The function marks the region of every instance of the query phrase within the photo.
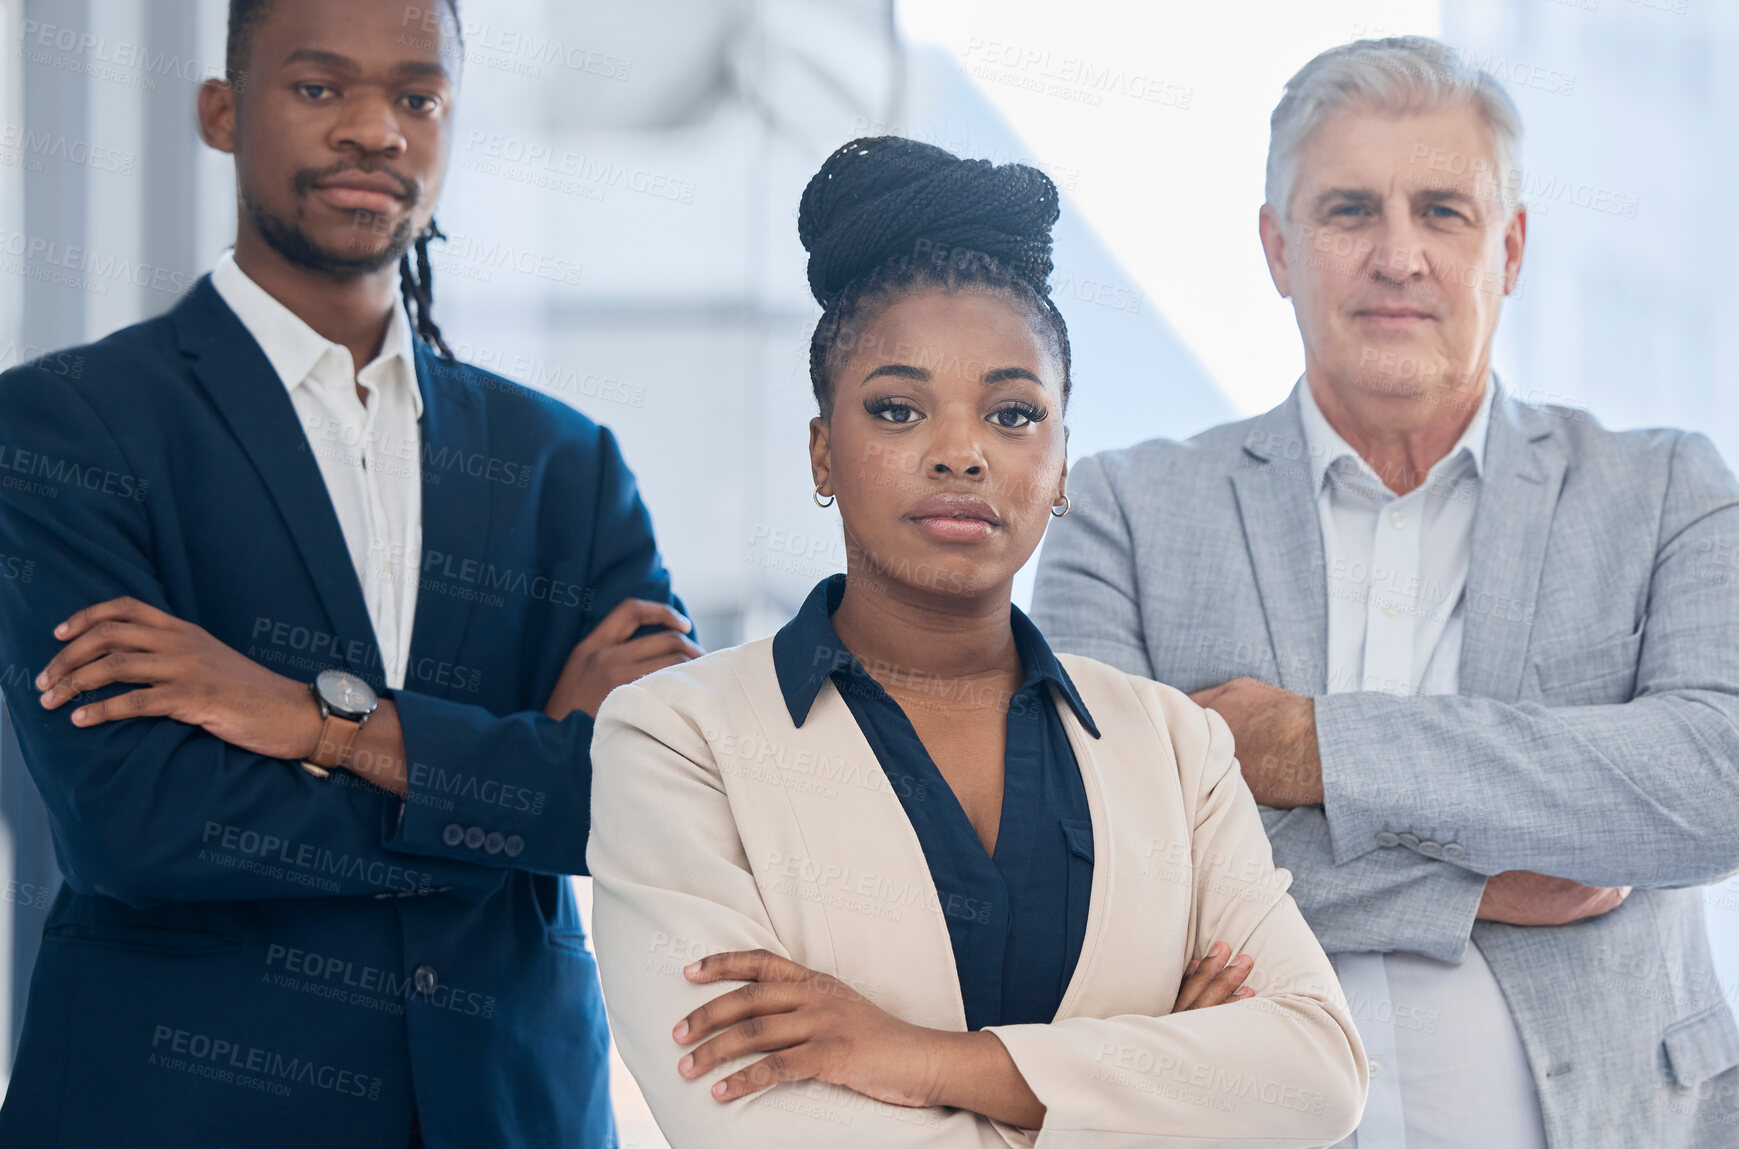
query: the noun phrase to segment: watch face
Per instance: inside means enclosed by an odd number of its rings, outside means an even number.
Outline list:
[[[320,672],[315,681],[316,688],[321,698],[332,711],[343,717],[358,717],[371,712],[378,705],[378,696],[365,680],[344,670],[327,669]]]

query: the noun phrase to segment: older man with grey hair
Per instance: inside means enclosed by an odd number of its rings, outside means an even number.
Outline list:
[[[1227,718],[1279,864],[1293,872],[1292,892],[1339,971],[1372,1060],[1370,1100],[1351,1144],[1363,1149],[1715,1147],[1739,1144],[1739,1030],[1713,972],[1699,887],[1739,868],[1739,485],[1704,436],[1676,431],[1609,432],[1580,410],[1525,404],[1493,378],[1489,356],[1502,300],[1517,284],[1529,219],[1516,200],[1518,113],[1494,81],[1428,38],[1349,43],[1321,54],[1292,78],[1275,113],[1260,236],[1276,288],[1293,303],[1305,354],[1305,375],[1279,408],[1182,442],[1156,441],[1083,460],[1069,474],[1073,512],[1054,526],[1039,569],[1033,615],[1055,646],[1182,687]]]

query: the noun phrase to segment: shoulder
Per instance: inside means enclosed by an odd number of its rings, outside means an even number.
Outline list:
[[[168,397],[158,388],[141,386],[141,376],[174,374],[181,369],[182,361],[170,316],[161,316],[119,330],[95,342],[47,352],[21,344],[10,349],[22,362],[0,374],[0,404],[9,406],[45,392],[70,400],[74,395],[93,408],[149,406]]]
[[[1071,481],[1081,478],[1101,481],[1118,494],[1218,480],[1236,469],[1245,456],[1244,446],[1276,412],[1216,426],[1186,440],[1152,439],[1128,447],[1101,452],[1080,461],[1071,473]]]
[[[1661,427],[1615,430],[1607,428],[1586,409],[1552,404],[1530,404],[1511,398],[1504,413],[1532,441],[1551,439],[1565,460],[1570,485],[1600,497],[1659,504],[1659,499],[1682,495],[1698,506],[1710,499],[1725,501],[1739,496],[1739,485],[1715,445],[1701,432]]]
[[[648,722],[689,727],[711,742],[713,733],[728,726],[740,725],[754,712],[773,702],[783,708],[773,667],[771,637],[709,653],[691,661],[664,668],[611,691],[596,715],[600,732],[607,723],[622,723],[644,727]]]
[[[1134,745],[1156,737],[1171,749],[1183,774],[1192,763],[1198,767],[1210,744],[1220,741],[1225,727],[1219,716],[1195,703],[1187,694],[1167,684],[1124,671],[1094,658],[1059,652],[1059,658],[1101,731],[1103,742],[1120,756],[1135,753]]]
[[[431,384],[451,398],[482,404],[492,421],[499,420],[514,427],[537,431],[551,438],[598,447],[610,436],[608,429],[565,402],[494,372],[462,361],[446,361],[431,353],[424,353],[424,365]]]

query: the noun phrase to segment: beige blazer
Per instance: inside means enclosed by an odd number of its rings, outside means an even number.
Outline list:
[[[984,1149],[1012,1146],[1325,1146],[1355,1129],[1369,1084],[1365,1053],[1329,963],[1288,893],[1290,873],[1277,868],[1223,721],[1173,689],[1082,657],[1059,656],[1104,736],[1094,740],[1066,704],[1059,707],[1083,776],[1093,824],[1095,863],[1084,946],[1055,1022],[993,1027],[1047,1113],[1042,1131],[1025,1131],[960,1110],[898,1108],[819,1082],[783,1084],[726,1104],[710,1097],[710,1084],[754,1059],[740,1059],[695,1082],[678,1076],[672,1027],[685,1013],[741,983],[690,984],[679,972],[686,963],[716,951],[763,948],[844,980],[890,1013],[923,1027],[966,1029],[949,932],[918,838],[850,711],[829,681],[800,729],[789,719],[766,639],[663,670],[613,692],[597,713],[589,867],[594,880],[594,943],[609,1017],[620,1051],[674,1149],[793,1147]],[[1253,999],[1168,1016],[1188,961],[1219,939],[1254,957]]]

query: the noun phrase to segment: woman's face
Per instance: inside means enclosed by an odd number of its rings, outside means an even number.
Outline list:
[[[836,494],[853,575],[932,594],[974,596],[1007,584],[1035,550],[1064,488],[1066,468],[1060,366],[1022,309],[999,295],[968,288],[949,294],[936,287],[900,297],[856,333],[834,378],[831,418],[811,420],[811,469],[822,494]]]

